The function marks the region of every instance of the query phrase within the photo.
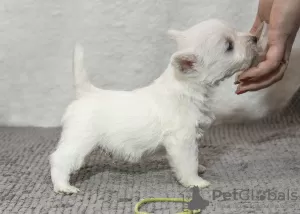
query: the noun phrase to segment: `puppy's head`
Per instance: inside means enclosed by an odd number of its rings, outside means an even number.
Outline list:
[[[248,69],[255,61],[258,55],[258,38],[252,35],[238,32],[231,27],[226,23],[220,20],[212,19],[200,23],[187,30],[183,31],[170,30],[168,33],[177,42],[178,50],[172,57],[171,64],[174,67],[175,75],[182,80],[198,83],[202,82],[214,85],[228,77],[239,71]]]

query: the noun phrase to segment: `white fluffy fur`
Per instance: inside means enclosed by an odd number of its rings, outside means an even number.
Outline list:
[[[203,22],[191,29],[188,35],[192,37],[188,48],[182,48],[171,56],[169,65],[163,74],[149,86],[132,91],[119,91],[103,90],[95,87],[88,81],[83,64],[83,49],[79,46],[75,47],[74,62],[74,72],[77,97],[68,107],[63,118],[63,130],[56,150],[51,156],[51,176],[55,192],[73,193],[79,191],[76,187],[69,185],[69,178],[70,174],[81,167],[85,158],[94,148],[99,146],[130,161],[137,161],[144,155],[153,153],[162,146],[166,149],[168,160],[179,182],[185,186],[193,186],[206,187],[210,183],[198,176],[198,151],[196,139],[202,136],[204,131],[214,122],[214,116],[211,111],[211,96],[221,81],[231,76],[236,72],[250,67],[257,55],[257,46],[252,40],[251,36],[240,34],[226,24],[218,20],[209,20]],[[233,50],[227,50],[230,42],[233,42]],[[234,93],[231,89],[229,93]]]

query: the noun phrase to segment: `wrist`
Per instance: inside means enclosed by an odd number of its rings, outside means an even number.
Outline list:
[[[268,43],[269,45],[284,46],[288,40],[291,34],[281,30],[277,28],[269,28],[268,31]]]

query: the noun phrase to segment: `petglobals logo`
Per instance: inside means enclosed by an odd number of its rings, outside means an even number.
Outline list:
[[[280,191],[273,189],[260,190],[248,189],[234,189],[231,191],[226,191],[216,190],[216,189],[212,191],[212,200],[223,201],[296,201],[300,200],[300,195],[298,192],[291,190],[287,189],[282,191]]]
[[[201,196],[199,187],[195,186],[194,186],[190,188],[186,188],[182,193],[179,194],[182,196],[182,201],[184,202],[182,208],[183,208],[182,213],[199,213],[204,210],[209,206],[209,201],[204,198]],[[192,193],[191,195],[188,193]],[[187,199],[188,197],[188,201]]]

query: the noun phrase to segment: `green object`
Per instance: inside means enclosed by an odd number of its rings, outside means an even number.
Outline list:
[[[151,213],[139,211],[140,208],[143,204],[157,202],[178,202],[187,203],[191,201],[190,199],[174,198],[147,198],[142,200],[135,205],[134,212],[136,214],[149,214]],[[184,209],[184,211],[176,214],[199,214],[201,212],[199,208],[199,210],[194,210]]]

